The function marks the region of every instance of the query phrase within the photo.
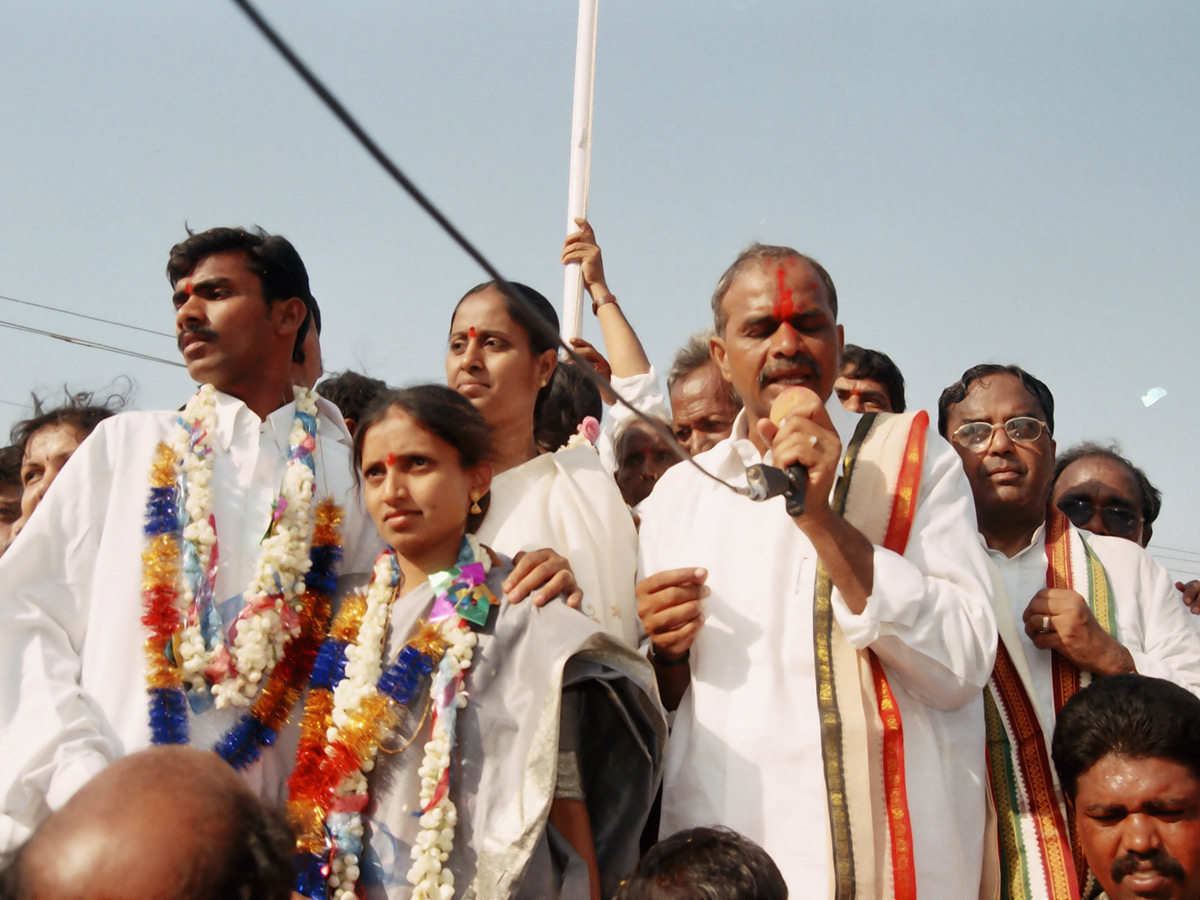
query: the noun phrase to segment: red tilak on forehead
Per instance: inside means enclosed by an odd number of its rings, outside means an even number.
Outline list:
[[[785,273],[781,266],[777,270],[778,292],[774,305],[774,314],[776,319],[780,321],[788,321],[792,318],[794,311],[792,296],[792,290],[784,287]]]
[[[395,466],[397,459],[394,453],[388,453],[386,457],[386,463],[389,468]]]
[[[178,290],[188,296],[192,296],[194,290],[192,282],[189,280],[183,280],[178,286]]]
[[[470,326],[468,332],[468,336],[470,339],[474,339],[478,337],[478,334],[474,326]]]

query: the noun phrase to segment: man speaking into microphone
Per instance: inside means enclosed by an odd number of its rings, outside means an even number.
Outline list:
[[[732,485],[745,486],[747,467],[762,464],[799,475],[805,489],[758,503],[706,478],[689,465],[671,468],[642,507],[639,607],[664,701],[675,714],[664,779],[661,834],[699,825],[724,824],[760,843],[780,865],[793,896],[964,898],[978,896],[984,843],[986,782],[982,690],[991,671],[997,641],[985,558],[977,542],[971,491],[953,449],[928,428],[927,414],[858,416],[844,411],[832,393],[843,342],[834,283],[820,264],[790,248],[755,245],[741,254],[720,278],[713,296],[712,358],[746,403],[729,438],[696,458],[701,465]]]

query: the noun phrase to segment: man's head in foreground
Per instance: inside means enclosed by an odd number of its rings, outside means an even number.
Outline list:
[[[889,413],[903,413],[906,407],[904,377],[891,358],[882,352],[848,344],[843,348],[840,373],[834,384],[834,390],[843,407],[854,413],[882,412]]]
[[[1098,680],[1068,701],[1058,717],[1053,740],[1053,757],[1062,789],[1075,811],[1078,836],[1089,866],[1111,900],[1154,898],[1158,900],[1200,900],[1200,700],[1183,688],[1164,680],[1127,673]]]
[[[787,900],[788,890],[781,873],[771,857],[756,843],[729,829],[697,827],[676,833],[653,846],[642,858],[635,872],[622,882],[614,900]]]
[[[938,402],[939,432],[953,444],[961,459],[974,496],[979,529],[992,547],[992,537],[1027,536],[1044,521],[1055,452],[1053,397],[1046,385],[1019,367],[985,364],[969,368],[959,381],[943,390]]]
[[[283,817],[266,809],[231,767],[211,751],[173,746],[153,748],[124,758],[105,768],[41,825],[0,876],[0,891],[11,900],[220,900],[286,900],[291,894],[293,837]]]
[[[757,431],[756,422],[768,417],[773,400],[789,385],[808,387],[824,402],[830,397],[838,372],[843,341],[842,327],[837,324],[837,293],[830,276],[820,264],[790,248],[755,244],[742,253],[722,276],[713,294],[714,333],[709,348],[724,378],[731,383],[743,401],[749,417],[751,439],[761,451],[766,444]]]
[[[731,435],[734,420],[742,407],[741,401],[730,383],[724,380],[710,353],[710,333],[694,334],[677,353],[667,379],[667,384],[675,436],[680,443],[693,455],[703,452]]]
[[[1151,539],[1153,523],[1161,510],[1162,494],[1149,480],[1143,471],[1126,458],[1114,447],[1107,447],[1091,442],[1085,442],[1071,448],[1059,456],[1053,469],[1051,500],[1077,527],[1097,534],[1125,538],[1146,548]]]
[[[309,287],[307,271],[296,249],[284,237],[237,228],[215,228],[192,235],[172,248],[166,272],[174,291],[177,341],[191,377],[199,383],[211,383],[220,390],[247,401],[247,394],[282,394],[284,403],[291,401],[292,364],[320,363],[315,337],[305,345],[311,330],[320,331],[320,311]],[[300,376],[307,384],[311,371]]]

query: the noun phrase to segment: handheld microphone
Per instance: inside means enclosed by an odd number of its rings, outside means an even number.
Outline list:
[[[752,500],[763,501],[783,494],[786,500],[785,508],[789,515],[796,517],[804,514],[807,484],[807,467],[794,463],[783,469],[759,463],[747,468],[748,495]],[[800,390],[786,389],[776,397],[771,407],[770,418],[777,426],[801,398]]]

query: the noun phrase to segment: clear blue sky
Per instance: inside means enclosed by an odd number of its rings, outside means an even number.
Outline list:
[[[690,332],[705,327],[711,286],[739,249],[754,239],[793,245],[823,261],[838,284],[847,339],[891,353],[907,375],[911,405],[933,407],[940,389],[977,361],[1018,362],[1048,382],[1057,397],[1059,447],[1083,438],[1116,439],[1167,494],[1155,544],[1195,552],[1200,481],[1192,474],[1198,380],[1192,352],[1198,332],[1200,81],[1196,64],[1200,7],[1182,2],[831,3],[601,0],[591,210],[612,284],[660,369]],[[171,331],[165,255],[185,227],[256,223],[292,238],[308,265],[324,314],[326,368],[356,367],[396,383],[440,379],[450,307],[482,274],[377,168],[228,2],[43,2],[10,5],[0,28],[0,294]],[[576,6],[571,2],[337,3],[271,0],[261,8],[409,173],[509,277],[529,282],[555,299],[562,288],[557,252],[564,232]],[[191,390],[184,371],[0,328],[7,373],[0,395],[0,428],[20,417],[30,390],[102,388],[124,373],[134,380],[138,407],[177,406]],[[0,318],[175,359],[172,341],[0,301]],[[1150,409],[1139,398],[1155,385],[1169,393]],[[1197,573],[1200,562],[1164,561]]]

